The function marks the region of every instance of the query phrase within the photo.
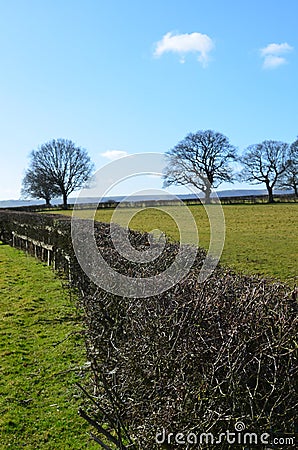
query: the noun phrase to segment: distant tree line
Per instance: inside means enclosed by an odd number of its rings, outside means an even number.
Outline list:
[[[236,149],[225,135],[212,130],[202,130],[189,134],[173,148],[166,153],[167,164],[163,174],[164,186],[177,185],[189,185],[204,193],[206,204],[210,203],[212,190],[218,188],[222,182],[232,183],[236,180],[256,184],[265,184],[268,194],[268,202],[273,204],[274,200],[273,192],[275,188],[292,189],[298,198],[298,137],[292,144],[271,140],[267,140],[247,147],[241,156],[237,155]],[[61,196],[63,200],[63,207],[67,208],[68,196],[74,191],[81,188],[86,182],[92,173],[93,165],[86,150],[75,145],[71,140],[63,139],[53,139],[30,153],[30,163],[23,180],[22,197],[43,198],[49,206],[52,198]],[[232,163],[241,163],[242,169],[237,173]]]
[[[267,190],[269,203],[274,203],[273,188],[292,189],[298,197],[298,138],[291,145],[287,143],[273,140],[266,140],[258,144],[250,145],[244,152],[242,156],[238,156],[235,147],[231,145],[228,138],[221,133],[209,130],[189,134],[173,148],[166,153],[167,165],[164,172],[164,185],[190,185],[203,192],[205,196],[205,203],[210,203],[210,197],[212,189],[216,189],[222,182],[232,182],[236,180],[256,184],[264,184]],[[241,163],[242,169],[237,173],[233,168],[233,162]]]

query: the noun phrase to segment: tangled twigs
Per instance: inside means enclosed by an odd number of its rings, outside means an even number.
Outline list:
[[[80,411],[81,416],[97,429],[96,442],[104,448],[151,450],[160,448],[156,441],[156,434],[164,431],[165,436],[200,432],[219,434],[228,429],[234,429],[235,422],[242,421],[247,429],[257,433],[294,433],[297,407],[297,287],[292,292],[287,285],[254,277],[242,276],[219,266],[203,284],[198,282],[198,275],[206,252],[199,250],[196,261],[186,277],[166,292],[147,298],[129,298],[110,294],[91,283],[78,264],[71,246],[69,219],[25,213],[0,213],[0,235],[7,242],[11,242],[13,229],[20,236],[29,235],[32,242],[41,241],[58,249],[57,256],[63,269],[63,255],[69,255],[67,268],[70,272],[71,285],[76,288],[85,312],[86,346],[93,376],[92,393],[92,407],[92,414]],[[112,244],[108,224],[98,224],[95,233],[96,240],[110,267],[132,277],[149,277],[166,269],[177,253],[178,246],[167,242],[162,257],[156,258],[152,264],[134,264],[119,256]],[[130,240],[135,248],[141,250],[146,246],[148,235],[130,231]],[[205,448],[217,448],[210,443]],[[189,443],[188,448],[199,448]],[[33,251],[29,244],[26,251]],[[84,228],[81,236],[84,243]],[[171,442],[170,449],[176,448]]]

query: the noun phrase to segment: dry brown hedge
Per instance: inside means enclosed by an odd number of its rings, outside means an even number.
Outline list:
[[[234,424],[240,420],[245,423],[246,429],[258,433],[294,433],[297,407],[297,292],[292,292],[286,285],[255,277],[243,276],[219,266],[204,284],[197,283],[198,274],[206,254],[200,249],[195,263],[185,279],[166,292],[154,297],[137,299],[120,297],[107,293],[90,282],[77,263],[71,247],[69,221],[64,218],[24,213],[0,213],[0,229],[3,239],[9,241],[12,228],[18,227],[50,241],[71,255],[72,283],[79,293],[85,313],[87,351],[94,377],[94,384],[87,389],[96,405],[81,413],[83,417],[96,420],[98,430],[105,424],[103,432],[109,442],[106,448],[126,448],[148,450],[161,448],[155,441],[156,434],[164,429],[169,433],[194,433],[211,432],[216,435],[228,429],[234,430]],[[138,266],[119,258],[109,237],[109,224],[98,224],[96,232],[98,244],[110,265],[135,277],[139,276]],[[178,251],[178,244],[167,243],[163,257],[158,258],[155,265],[142,265],[142,276],[155,274],[157,270],[164,270]],[[148,243],[148,235],[131,231],[130,240],[136,248],[143,249]],[[82,241],[86,238],[82,221]],[[210,444],[203,448],[219,448]],[[220,448],[229,448],[227,443]],[[177,448],[172,444],[166,448]],[[186,448],[199,448],[190,445]]]

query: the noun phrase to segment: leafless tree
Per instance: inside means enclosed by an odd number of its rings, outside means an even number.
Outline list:
[[[28,169],[23,179],[22,184],[21,196],[25,198],[31,197],[32,198],[43,199],[46,201],[46,205],[49,206],[51,199],[59,196],[59,191],[44,174],[37,171],[35,173],[32,169]]]
[[[61,139],[54,139],[40,146],[37,150],[33,150],[31,154],[31,163],[29,169],[30,173],[38,175],[36,181],[41,180],[45,180],[62,196],[64,208],[67,208],[67,200],[70,193],[82,187],[89,177],[93,169],[93,165],[86,150],[75,145],[71,140]]]
[[[205,203],[210,203],[211,188],[216,188],[224,181],[233,182],[233,175],[229,162],[236,159],[236,152],[235,147],[231,145],[228,138],[221,133],[209,130],[188,134],[185,139],[180,142],[172,149],[166,153],[168,164],[164,172],[164,186],[175,185],[191,185],[204,193],[205,197]]]
[[[288,156],[288,163],[286,171],[283,174],[279,182],[279,187],[289,189],[293,189],[295,193],[296,197],[298,197],[298,136],[296,140],[291,144]]]
[[[239,176],[241,180],[254,184],[264,183],[268,192],[268,203],[274,203],[273,189],[277,186],[288,166],[288,158],[289,144],[279,141],[267,140],[260,143],[249,146],[240,160],[244,167]]]

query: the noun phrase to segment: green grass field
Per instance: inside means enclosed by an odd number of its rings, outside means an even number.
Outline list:
[[[87,424],[79,417],[77,412],[82,399],[80,392],[74,383],[88,377],[88,372],[85,366],[86,359],[82,334],[82,319],[75,308],[75,302],[69,295],[51,269],[24,253],[6,245],[0,244],[0,355],[1,359],[0,372],[0,449],[28,450],[49,449],[57,450],[90,448],[95,450],[99,447],[89,441]]]
[[[230,266],[239,271],[272,277],[289,282],[292,286],[298,279],[298,203],[283,204],[233,205],[223,205],[226,225],[226,237],[221,262]],[[170,237],[175,240],[179,239],[179,231],[174,222],[168,215],[155,209],[145,209],[137,214],[129,223],[130,228],[145,231],[150,231],[154,229],[161,229]],[[189,207],[195,219],[199,231],[200,245],[209,248],[209,222],[204,208],[201,204]],[[104,222],[110,222],[113,212],[110,208],[96,212],[96,220]],[[123,226],[132,209],[123,209],[119,210],[119,216],[116,221]],[[166,207],[169,214],[175,213],[175,207]],[[79,212],[84,218],[91,213],[83,210]],[[59,211],[71,215],[71,211]],[[192,240],[191,233],[188,240]],[[184,224],[186,231],[188,225]]]
[[[82,334],[82,320],[75,306],[75,301],[62,286],[61,280],[45,265],[22,252],[5,245],[0,244],[0,393],[0,449],[68,449],[99,448],[88,437],[88,426],[76,413],[83,400],[81,393],[75,386],[75,382],[88,378],[89,372],[84,367],[86,359]],[[274,277],[289,282],[292,286],[298,279],[298,226],[298,204],[277,204],[273,205],[232,205],[223,207],[226,224],[226,236],[222,262],[241,271]],[[154,209],[146,209],[136,214],[129,223],[130,228],[145,231],[160,229],[175,241],[179,238],[179,230],[170,216],[177,213],[174,207],[167,207],[167,214]],[[209,248],[209,223],[204,207],[199,205],[190,207],[198,227],[201,246]],[[110,222],[113,210],[98,210],[95,220]],[[120,209],[117,223],[124,225],[129,215],[137,210]],[[182,223],[188,239],[192,242],[192,235],[186,223]],[[81,210],[82,216],[90,216],[89,212]]]

